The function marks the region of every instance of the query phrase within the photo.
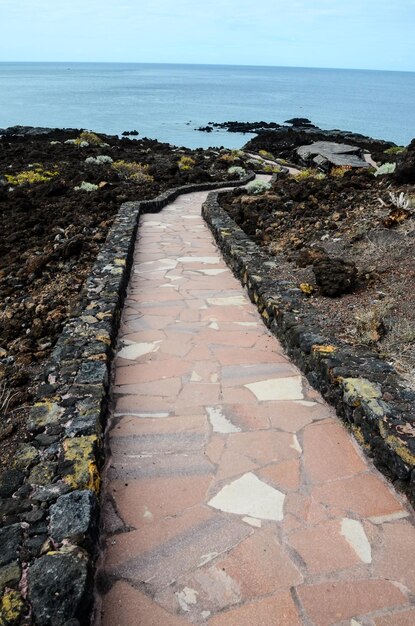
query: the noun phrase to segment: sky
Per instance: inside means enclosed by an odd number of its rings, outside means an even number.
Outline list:
[[[415,0],[259,0],[132,0],[0,0],[0,61],[183,63],[317,67],[415,71]]]

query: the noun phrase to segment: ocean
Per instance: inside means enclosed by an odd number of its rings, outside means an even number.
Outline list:
[[[210,122],[239,121],[270,121],[281,123],[292,117],[306,117],[323,129],[340,128],[405,145],[415,136],[415,73],[382,71],[277,67],[143,64],[77,63],[0,63],[0,128],[18,124],[36,126],[85,128],[110,134],[136,129],[140,135],[191,148],[212,146],[241,147],[251,136],[221,131],[209,134],[193,130]]]

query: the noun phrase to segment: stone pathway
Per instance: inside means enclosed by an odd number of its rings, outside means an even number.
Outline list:
[[[414,626],[415,608],[411,608],[415,592],[415,532],[402,499],[370,465],[322,398],[310,387],[262,323],[254,306],[224,263],[199,212],[206,193],[197,193],[180,197],[158,215],[145,215],[140,226],[134,268],[123,316],[113,387],[114,407],[108,437],[111,454],[107,470],[104,515],[106,547],[102,567],[113,586],[102,598],[97,624],[104,626],[177,626],[191,623],[212,626]]]

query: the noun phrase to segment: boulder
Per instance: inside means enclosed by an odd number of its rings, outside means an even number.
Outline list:
[[[400,155],[397,161],[397,166],[394,175],[396,181],[401,184],[408,184],[415,183],[415,139],[413,139],[406,150]]]
[[[339,258],[332,258],[328,256],[316,260],[313,264],[313,271],[315,275],[317,285],[320,287],[320,294],[331,297],[335,297],[353,290],[357,281],[357,269],[354,263],[345,261]]]

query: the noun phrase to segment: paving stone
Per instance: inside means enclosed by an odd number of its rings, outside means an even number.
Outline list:
[[[274,463],[259,471],[258,474],[260,477],[273,484],[284,491],[289,490],[294,490],[298,488],[300,484],[300,462],[296,459],[291,459],[293,460],[282,461],[278,463]]]
[[[375,558],[375,565],[374,570],[376,575],[380,577],[391,578],[405,585],[415,594],[415,562],[413,556],[413,551],[415,548],[415,529],[413,525],[407,522],[396,522],[382,525],[382,544],[378,549]]]
[[[350,436],[340,424],[333,421],[325,421],[321,423],[312,424],[305,427],[303,437],[305,470],[309,479],[315,482],[324,482],[328,480],[350,476],[360,473],[366,469],[366,465],[352,441]]]
[[[370,550],[370,545],[359,522],[355,522],[358,526],[355,530],[356,542],[348,541],[342,532],[342,520],[334,520],[328,522],[324,522],[315,527],[299,530],[291,533],[288,540],[290,544],[299,554],[305,563],[310,573],[326,573],[341,570],[363,562],[371,561]],[[361,550],[358,548],[366,541]],[[346,523],[345,528],[349,530]]]
[[[143,593],[139,591],[124,581],[119,581],[113,586],[111,590],[103,599],[102,612],[102,620],[103,626],[131,626],[134,624],[140,624],[143,626],[183,626],[189,623],[187,620],[172,615],[160,607]]]
[[[396,496],[394,496],[391,489],[387,487],[381,478],[373,474],[362,474],[355,477],[342,479],[316,486],[312,491],[313,497],[320,502],[331,507],[337,507],[345,512],[350,511],[358,515],[366,517],[371,517],[386,516],[397,513],[406,513]]]
[[[209,626],[254,626],[293,626],[301,626],[302,623],[297,610],[290,594],[286,592],[280,593],[268,598],[262,599],[216,616],[208,620]]]
[[[211,476],[199,476],[176,476],[164,478],[138,479],[129,480],[127,485],[121,481],[112,481],[109,490],[116,499],[119,511],[126,524],[138,527],[157,519],[171,515],[175,515],[196,504],[203,500],[211,482]]]
[[[298,591],[299,597],[310,619],[320,626],[330,626],[346,619],[360,616],[381,609],[403,606],[407,604],[407,599],[399,589],[389,581],[381,580],[358,580],[354,581],[343,581],[324,583],[300,587]]]
[[[146,589],[152,594],[159,592],[168,584],[172,584],[187,572],[192,571],[205,564],[211,559],[232,548],[252,533],[252,528],[236,519],[232,521],[222,516],[215,516],[205,522],[161,545],[119,565],[113,571],[118,577],[146,584]]]

